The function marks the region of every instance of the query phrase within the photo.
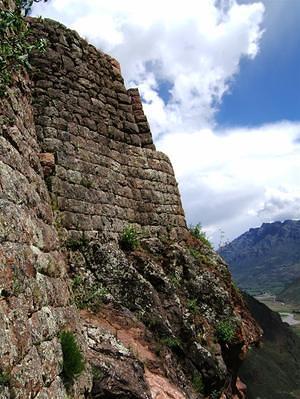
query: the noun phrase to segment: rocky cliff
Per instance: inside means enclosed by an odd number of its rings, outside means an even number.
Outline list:
[[[258,341],[261,333],[232,284],[226,263],[205,244],[191,236],[187,229],[179,193],[171,164],[165,155],[155,150],[138,91],[125,89],[118,62],[94,48],[72,31],[53,21],[30,20],[34,34],[44,35],[48,40],[47,53],[33,55],[30,76],[25,73],[14,76],[14,83],[0,103],[0,259],[0,398],[36,398],[40,399],[93,398],[145,399],[149,398],[224,398],[243,397],[243,387],[237,378],[238,367],[249,346]],[[62,343],[62,331],[67,331],[75,341],[70,352]],[[75,368],[79,351],[85,363],[84,371]],[[0,7],[4,9],[10,5],[2,0]]]

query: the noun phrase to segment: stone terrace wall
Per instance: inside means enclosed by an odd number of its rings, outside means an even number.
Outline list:
[[[96,49],[78,36],[76,32],[67,29],[57,22],[46,20],[41,23],[32,18],[31,23],[35,32],[48,38],[50,45],[45,55],[38,55],[32,60],[33,68],[32,78],[34,82],[33,103],[35,110],[35,120],[40,144],[44,152],[55,154],[55,168],[48,180],[56,208],[59,212],[61,225],[74,237],[85,233],[92,236],[99,232],[109,233],[117,237],[126,224],[136,224],[152,234],[157,232],[177,239],[186,232],[186,224],[177,185],[169,159],[162,153],[155,151],[148,123],[143,111],[140,97],[137,89],[126,90],[116,61]]]
[[[67,29],[57,22],[46,19],[40,24],[34,18],[30,20],[36,34],[47,37],[50,42],[45,56],[38,55],[34,60],[35,71],[32,77],[35,82],[36,105],[38,110],[35,121],[41,138],[47,139],[47,145],[53,136],[53,129],[68,131],[68,123],[72,122],[81,127],[118,141],[140,147],[155,149],[153,143],[149,125],[144,114],[139,93],[137,89],[126,90],[118,62],[111,57],[99,51],[78,36],[77,32]]]

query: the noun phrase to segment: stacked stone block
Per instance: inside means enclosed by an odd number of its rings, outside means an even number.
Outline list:
[[[77,237],[84,233],[88,236],[93,236],[103,233],[118,237],[126,225],[131,224],[141,228],[146,235],[157,233],[177,238],[186,232],[186,224],[177,185],[172,167],[167,156],[155,150],[149,125],[143,110],[141,99],[137,89],[126,90],[117,61],[97,50],[74,32],[56,22],[47,20],[42,23],[32,19],[31,24],[36,35],[48,37],[49,47],[44,55],[38,54],[32,59],[33,103],[39,142],[44,152],[53,154],[55,159],[52,175],[47,178],[54,202],[59,215],[61,228],[67,229],[69,235]]]

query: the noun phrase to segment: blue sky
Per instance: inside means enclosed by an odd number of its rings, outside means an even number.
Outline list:
[[[34,4],[33,14],[53,18],[76,30],[98,48],[119,60],[127,87],[138,87],[142,96],[145,110],[157,148],[169,155],[175,170],[188,223],[201,223],[217,247],[221,236],[231,240],[251,227],[270,221],[300,218],[300,186],[299,181],[300,159],[300,33],[300,0],[188,0],[183,1],[165,0],[109,0],[51,0],[46,3]]]
[[[218,125],[257,125],[282,120],[299,121],[300,99],[300,37],[299,33],[300,21],[300,2],[296,0],[269,0],[264,2],[265,6],[265,12],[263,24],[264,32],[260,46],[260,51],[255,60],[242,59],[240,63],[240,70],[232,85],[231,90],[224,97],[216,118]]]

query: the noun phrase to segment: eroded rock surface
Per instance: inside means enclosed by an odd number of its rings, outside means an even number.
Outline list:
[[[100,362],[96,362],[94,340],[90,346],[88,352],[92,363],[99,371],[103,380],[111,378],[111,367],[119,356],[118,370],[122,369],[127,352],[122,353],[126,347],[138,362],[135,367],[140,370],[137,374],[149,388],[153,398],[167,398],[180,397],[195,398],[204,394],[224,395],[229,398],[238,393],[236,386],[236,371],[247,348],[259,338],[259,330],[244,306],[242,299],[231,283],[230,275],[225,264],[213,251],[196,240],[192,240],[187,244],[181,245],[171,242],[162,243],[158,238],[143,241],[139,249],[133,252],[123,252],[116,243],[94,241],[82,244],[75,250],[69,252],[70,274],[73,280],[74,297],[78,306],[91,310],[81,310],[81,319],[87,331],[96,331],[102,336],[109,331],[109,346]],[[218,332],[219,326],[225,320],[231,322],[234,327],[234,336],[228,341],[221,339]],[[126,385],[137,385],[129,374],[134,363],[128,361],[127,380]],[[144,368],[143,373],[137,365],[141,363]],[[94,301],[98,294],[98,304]],[[88,293],[86,297],[81,293]]]

